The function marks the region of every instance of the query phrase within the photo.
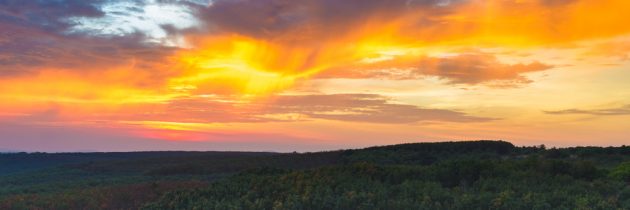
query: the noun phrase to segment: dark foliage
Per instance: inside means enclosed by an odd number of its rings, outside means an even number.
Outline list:
[[[15,162],[0,166],[5,175],[0,176],[0,209],[264,209],[630,209],[630,147],[578,147],[574,148],[514,147],[511,143],[500,141],[476,141],[469,142],[421,143],[374,147],[363,149],[299,154],[218,152],[89,153],[79,154],[13,154],[9,156],[0,155],[0,160]],[[30,170],[15,169],[22,163]]]

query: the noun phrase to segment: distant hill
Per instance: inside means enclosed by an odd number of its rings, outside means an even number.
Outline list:
[[[65,165],[78,164],[111,163],[126,162],[130,162],[138,160],[147,160],[161,158],[171,159],[200,157],[209,158],[248,157],[270,155],[274,153],[250,152],[176,152],[101,152],[79,153],[24,153],[26,152],[0,154],[0,175],[54,167]]]
[[[23,151],[21,151],[8,149],[4,149],[0,148],[0,154],[13,153],[18,153]]]

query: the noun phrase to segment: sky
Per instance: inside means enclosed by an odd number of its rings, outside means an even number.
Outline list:
[[[91,151],[191,150],[288,151],[314,151],[416,142],[492,139],[509,141],[517,145],[545,145],[549,147],[630,145],[630,25],[630,0],[227,0],[196,0],[180,1],[156,0],[0,0],[0,150],[59,152]]]

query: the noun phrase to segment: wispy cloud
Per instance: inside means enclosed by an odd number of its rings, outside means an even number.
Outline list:
[[[580,114],[592,115],[603,116],[627,115],[630,115],[630,105],[626,105],[619,107],[615,108],[599,109],[570,109],[555,111],[545,111],[545,113],[550,114],[559,115]]]

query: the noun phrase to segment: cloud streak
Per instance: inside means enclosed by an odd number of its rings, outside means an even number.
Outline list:
[[[630,115],[630,105],[626,105],[619,107],[615,108],[599,109],[570,109],[555,111],[544,111],[545,113],[555,115],[561,115],[582,114],[586,115],[605,116],[613,116]]]
[[[447,80],[453,84],[468,84],[473,85],[481,83],[496,81],[502,81],[512,83],[526,83],[531,82],[523,74],[551,69],[553,66],[538,62],[511,64],[505,64],[498,61],[492,54],[482,53],[465,53],[454,56],[445,57],[411,56],[404,56],[363,65],[343,67],[330,70],[318,76],[324,78],[351,78],[356,79],[375,78],[397,80],[413,80],[428,76],[435,76]]]
[[[319,119],[352,122],[359,122],[393,124],[427,122],[486,122],[496,119],[471,116],[461,112],[452,110],[423,108],[413,105],[393,103],[390,98],[375,94],[321,94],[317,95],[279,95],[260,101],[245,102],[214,98],[192,98],[175,100],[170,102],[165,111],[160,114],[151,114],[140,117],[146,120],[159,120],[178,119],[190,122],[271,122],[275,121],[286,122],[292,121],[296,122],[308,120]]]
[[[272,114],[302,114],[312,118],[346,121],[366,122],[377,123],[412,123],[433,121],[452,122],[483,122],[491,120],[491,118],[475,117],[456,111],[440,109],[429,109],[407,104],[399,104],[393,103],[386,97],[374,94],[337,94],[333,95],[315,95],[293,96],[281,96],[274,100],[273,104],[270,110]]]

